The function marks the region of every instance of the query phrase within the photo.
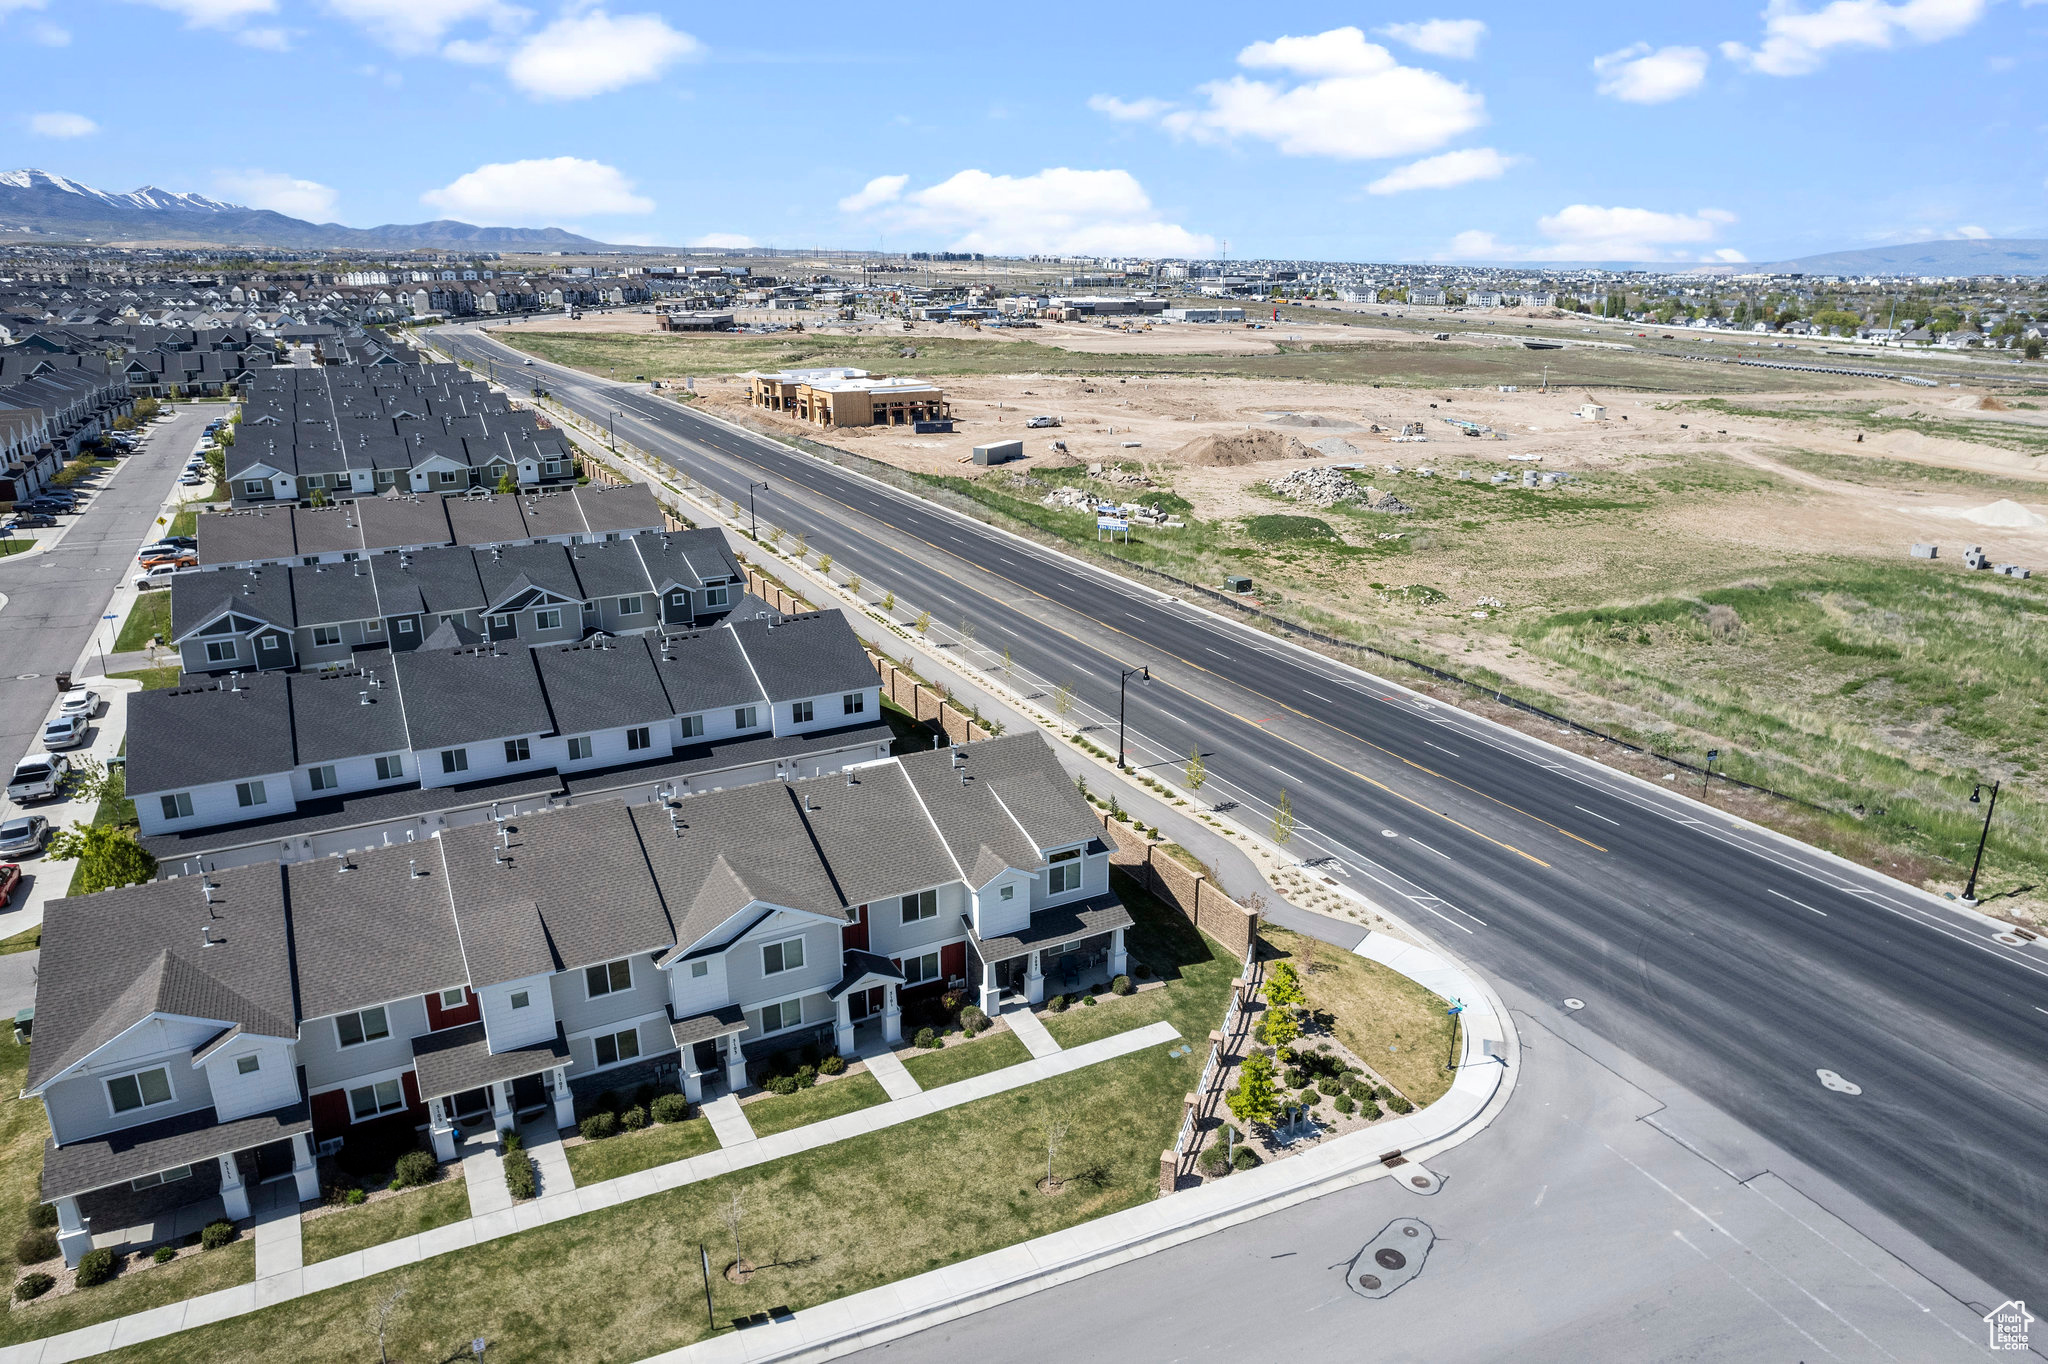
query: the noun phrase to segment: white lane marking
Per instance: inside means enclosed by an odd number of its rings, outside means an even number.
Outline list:
[[[1823,917],[1827,917],[1826,911],[1822,911],[1775,890],[1767,887],[1766,892],[1776,897],[1787,901]]]
[[[1304,694],[1313,698],[1326,704],[1334,704],[1330,699],[1312,691],[1302,688]]]
[[[1268,762],[1266,765],[1290,780],[1301,782],[1306,785],[1305,779],[1299,776]]]
[[[1454,860],[1448,855],[1421,840],[1410,837],[1410,841],[1417,843],[1420,846],[1446,860]]]
[[[1425,745],[1436,749],[1454,758],[1459,758],[1462,756],[1457,753],[1437,745],[1430,741],[1424,740]]]
[[[1580,805],[1575,805],[1574,808],[1595,818],[1600,819],[1619,828],[1621,822],[1600,814]]]
[[[1216,656],[1221,657],[1228,658],[1229,655],[1215,649],[1204,646],[1206,651]]]

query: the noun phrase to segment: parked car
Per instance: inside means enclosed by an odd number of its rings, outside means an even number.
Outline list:
[[[56,524],[55,517],[39,512],[18,512],[9,522],[10,529],[19,529],[51,527]]]
[[[198,557],[190,551],[176,550],[154,553],[139,561],[144,570],[166,566],[174,568],[196,567]]]
[[[16,764],[6,791],[8,798],[23,803],[33,800],[50,799],[57,796],[71,769],[69,758],[61,754],[44,753],[26,757]]]
[[[10,907],[13,896],[19,888],[23,878],[20,867],[13,863],[0,864],[0,911]]]
[[[186,536],[167,536],[160,539],[157,543],[161,545],[196,550],[198,543],[196,537]]]
[[[148,569],[133,579],[133,586],[140,591],[145,591],[155,587],[167,587],[169,578],[182,570],[181,566],[172,564],[159,564]]]
[[[76,687],[64,693],[60,701],[59,717],[74,716],[90,719],[97,713],[100,699],[96,692],[82,687]]]
[[[197,473],[183,475],[179,480],[179,486],[194,487],[202,484],[207,481]]]
[[[0,824],[0,854],[17,857],[37,855],[42,851],[50,833],[50,824],[46,817],[39,815],[18,816]]]
[[[60,716],[46,722],[41,734],[41,741],[46,749],[53,751],[75,747],[85,743],[90,724],[84,717],[76,715]]]

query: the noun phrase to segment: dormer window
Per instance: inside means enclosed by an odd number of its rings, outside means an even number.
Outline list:
[[[166,1067],[157,1067],[131,1074],[110,1078],[105,1082],[112,1111],[119,1114],[172,1101],[174,1097]]]
[[[1081,888],[1083,868],[1080,849],[1072,849],[1051,855],[1048,877],[1048,893],[1055,895],[1067,893]]]

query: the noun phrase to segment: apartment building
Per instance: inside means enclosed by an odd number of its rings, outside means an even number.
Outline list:
[[[747,1059],[812,1040],[849,1054],[863,1030],[897,1042],[903,993],[970,983],[992,1013],[1009,992],[1037,999],[1052,964],[1122,974],[1129,915],[1110,892],[1102,830],[1042,736],[1022,735],[873,762],[831,776],[631,805],[610,800],[440,831],[422,842],[306,862],[235,867],[53,902],[45,918],[37,1035],[25,1089],[50,1115],[41,1196],[55,1205],[66,1260],[184,1204],[218,1196],[232,1217],[247,1217],[251,1183],[289,1174],[302,1200],[317,1197],[316,1154],[377,1123],[422,1129],[442,1160],[454,1159],[467,1132],[492,1132],[535,1112],[569,1126],[578,1094],[658,1080],[680,1084],[691,1099],[747,1087]]]

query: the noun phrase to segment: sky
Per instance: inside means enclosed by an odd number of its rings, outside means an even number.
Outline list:
[[[1205,3],[829,6],[793,0],[772,11],[656,0],[0,0],[0,50],[12,55],[0,169],[39,167],[112,191],[154,185],[356,227],[446,217],[490,225],[560,226],[611,242],[1058,254],[1407,261],[1771,261],[1831,250],[1948,237],[2048,237],[2048,0],[1780,0],[1652,6],[1616,3],[1246,6]]]

